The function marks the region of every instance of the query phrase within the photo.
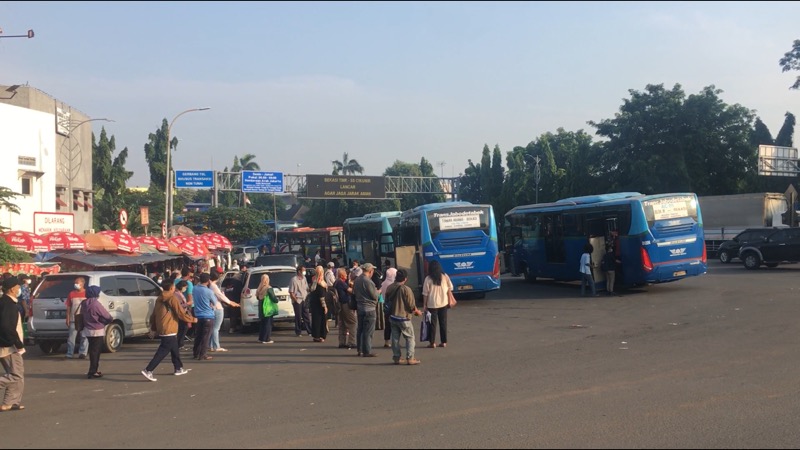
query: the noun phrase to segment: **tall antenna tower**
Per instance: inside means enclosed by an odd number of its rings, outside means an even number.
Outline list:
[[[443,173],[444,166],[446,165],[446,161],[440,161],[436,164],[440,167],[441,177],[444,178]]]

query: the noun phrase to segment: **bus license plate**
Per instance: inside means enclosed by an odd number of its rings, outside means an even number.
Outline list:
[[[687,272],[685,271],[676,271],[678,272],[674,272],[673,276],[677,277],[682,276],[686,276]]]
[[[473,285],[461,285],[457,287],[458,292],[459,291],[471,290],[473,289]]]

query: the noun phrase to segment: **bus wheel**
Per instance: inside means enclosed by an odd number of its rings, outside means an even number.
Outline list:
[[[743,256],[743,260],[745,268],[750,270],[754,270],[758,269],[761,264],[761,260],[757,254],[752,252],[750,252]]]
[[[525,265],[523,271],[524,269],[524,276],[526,281],[529,282],[535,282],[536,280],[536,276],[532,273],[527,265]]]

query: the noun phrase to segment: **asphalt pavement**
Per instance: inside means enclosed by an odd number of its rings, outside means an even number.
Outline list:
[[[376,358],[357,358],[352,350],[338,349],[334,327],[326,343],[315,343],[307,336],[298,338],[284,325],[273,334],[274,344],[258,344],[256,334],[225,334],[220,339],[229,352],[212,354],[215,360],[200,362],[184,358],[189,374],[175,378],[168,357],[156,371],[157,382],[148,382],[140,373],[157,348],[157,341],[142,339],[127,341],[119,353],[101,355],[102,379],[86,380],[88,361],[64,359],[61,355],[46,356],[33,346],[26,355],[25,410],[1,413],[2,448],[480,448],[690,448],[794,448],[800,446],[800,408],[798,322],[800,314],[800,264],[749,272],[739,264],[724,265],[712,260],[706,276],[624,292],[619,296],[581,297],[578,283],[535,282],[504,276],[502,288],[483,299],[462,299],[449,314],[449,347],[429,349],[417,343],[418,366],[393,366],[390,349],[382,348],[382,332],[375,332]]]

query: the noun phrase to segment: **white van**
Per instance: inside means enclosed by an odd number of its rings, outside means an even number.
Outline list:
[[[154,308],[156,299],[162,290],[153,280],[141,274],[129,272],[111,272],[95,271],[52,274],[46,275],[31,296],[32,315],[28,324],[29,335],[45,354],[55,353],[67,340],[69,332],[66,322],[66,310],[65,301],[72,290],[75,278],[84,278],[85,287],[95,285],[101,288],[100,300],[113,318],[113,322],[106,326],[104,345],[104,352],[116,352],[121,346],[125,338],[147,335],[150,329],[150,317]]]
[[[270,277],[270,283],[273,288],[278,299],[279,312],[274,321],[294,321],[294,311],[289,294],[291,279],[297,275],[296,267],[288,266],[260,266],[248,269],[243,283],[244,285],[240,303],[243,326],[259,326],[260,322],[258,309],[259,305],[255,295],[261,280],[261,275],[267,273]]]

